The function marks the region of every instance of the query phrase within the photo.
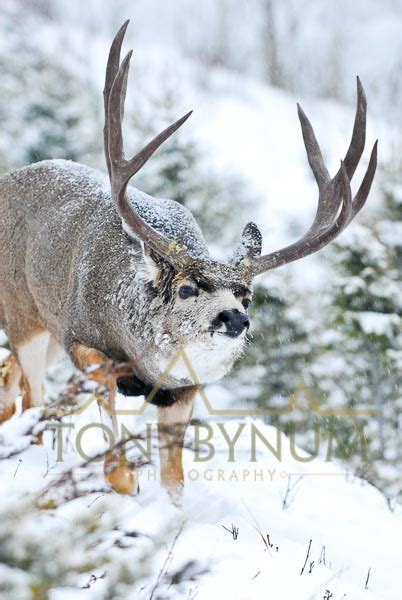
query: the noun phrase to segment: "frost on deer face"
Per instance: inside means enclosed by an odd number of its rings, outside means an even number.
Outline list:
[[[235,270],[223,263],[208,260],[208,272],[177,273],[167,264],[153,253],[143,249],[143,266],[141,273],[143,292],[135,303],[138,308],[130,322],[134,336],[132,347],[138,348],[138,336],[141,335],[141,355],[137,358],[140,374],[145,380],[154,382],[161,376],[178,350],[184,350],[199,381],[205,383],[216,381],[228,372],[243,349],[250,324],[247,310],[251,301],[251,290],[249,284],[240,280]],[[173,387],[194,383],[187,366],[180,359],[171,370],[168,379],[164,384]],[[134,290],[138,290],[138,280]]]

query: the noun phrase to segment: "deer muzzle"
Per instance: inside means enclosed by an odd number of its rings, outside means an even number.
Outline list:
[[[237,309],[222,310],[213,321],[212,324],[212,330],[230,337],[238,337],[248,329],[250,325],[249,318],[247,314],[241,312]]]

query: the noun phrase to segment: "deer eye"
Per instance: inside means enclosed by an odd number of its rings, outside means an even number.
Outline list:
[[[242,303],[243,307],[247,310],[249,307],[251,303],[251,299],[247,298],[246,298],[244,299],[243,299]]]
[[[197,294],[196,290],[193,287],[184,285],[186,286],[179,287],[179,297],[182,299],[186,299],[192,296]]]

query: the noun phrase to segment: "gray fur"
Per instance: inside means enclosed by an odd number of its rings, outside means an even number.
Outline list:
[[[152,385],[179,348],[185,348],[202,382],[216,380],[227,372],[242,349],[245,335],[235,339],[207,331],[211,320],[222,310],[236,308],[244,312],[240,299],[234,293],[239,285],[248,285],[230,265],[211,260],[202,233],[189,211],[172,200],[159,200],[129,186],[127,192],[129,200],[144,220],[171,240],[184,241],[188,252],[195,259],[192,273],[176,274],[168,264],[148,250],[124,231],[110,195],[110,185],[107,177],[100,172],[70,161],[55,160],[40,162],[11,173],[0,179],[0,245],[3,251],[0,266],[0,325],[7,328],[12,344],[18,343],[13,332],[40,322],[69,353],[73,341],[78,341],[103,352],[111,358],[118,360],[133,359],[135,375]],[[207,280],[212,287],[209,291],[201,291],[198,297],[181,300],[177,297],[177,286],[192,275]],[[193,383],[188,374],[178,367],[164,382],[164,386],[177,387]]]

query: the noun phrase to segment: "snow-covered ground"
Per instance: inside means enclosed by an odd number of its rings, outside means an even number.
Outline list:
[[[76,424],[76,429],[65,435],[63,462],[56,462],[56,448],[52,448],[52,433],[46,432],[44,445],[31,444],[29,434],[40,413],[39,409],[32,409],[2,426],[0,434],[0,513],[2,517],[0,583],[3,599],[30,599],[29,590],[44,569],[60,583],[51,586],[50,599],[55,600],[114,598],[165,598],[234,599],[265,598],[306,600],[311,599],[347,598],[371,600],[399,599],[402,582],[400,559],[402,552],[402,513],[400,507],[390,509],[382,495],[367,483],[347,475],[340,466],[318,458],[307,462],[308,456],[282,435],[279,444],[277,431],[258,419],[230,420],[189,426],[184,457],[186,480],[183,510],[171,506],[157,479],[157,453],[153,450],[150,463],[140,468],[140,494],[134,498],[119,496],[105,488],[100,462],[85,464],[74,449],[78,427],[100,420],[96,410],[62,421]],[[197,425],[199,438],[204,439],[208,428],[210,446],[201,445],[199,456],[191,449]],[[231,457],[221,427],[232,440],[241,428]],[[251,456],[253,432],[259,432],[254,463]],[[142,422],[153,423],[153,410],[151,406],[142,417]],[[20,569],[5,564],[11,556]],[[69,576],[57,574],[61,563]],[[132,449],[129,456],[138,456],[140,451]],[[8,596],[7,583],[13,590]]]

